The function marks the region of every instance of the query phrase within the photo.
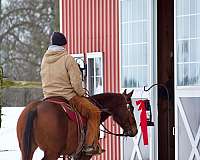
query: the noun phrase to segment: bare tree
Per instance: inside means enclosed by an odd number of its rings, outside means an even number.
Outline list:
[[[54,19],[54,14],[52,14],[52,8],[50,4],[51,1],[47,0],[39,1],[41,0],[7,0],[5,4],[0,6],[0,45],[1,63],[4,68],[6,76],[11,79],[18,80],[39,80],[40,78],[39,74],[40,66],[42,55],[48,46],[49,40],[51,20]]]

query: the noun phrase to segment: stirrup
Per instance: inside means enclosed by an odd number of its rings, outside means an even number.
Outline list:
[[[94,155],[95,149],[92,145],[86,145],[84,146],[82,151],[87,155]]]
[[[98,144],[96,148],[96,150],[92,145],[90,146],[84,146],[82,151],[86,154],[84,155],[90,155],[88,156],[95,155],[100,155],[100,154],[105,152],[105,150],[101,148],[102,147]]]
[[[105,152],[105,149],[102,149],[100,145],[101,144],[97,144],[97,146],[94,154],[100,155],[100,154]]]

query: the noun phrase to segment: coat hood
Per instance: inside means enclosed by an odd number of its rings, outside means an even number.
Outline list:
[[[44,55],[45,59],[46,57],[46,62],[49,63],[53,63],[55,62],[67,54],[67,53],[64,47],[55,45],[51,45],[53,46],[49,46],[49,47],[45,54]]]

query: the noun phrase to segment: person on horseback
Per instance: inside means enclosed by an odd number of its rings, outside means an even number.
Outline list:
[[[83,151],[88,155],[92,155],[97,152],[98,148],[99,127],[100,123],[100,110],[84,96],[86,92],[82,86],[82,82],[81,73],[79,68],[76,62],[72,56],[68,54],[65,48],[67,41],[63,33],[58,32],[54,32],[51,37],[51,44],[48,48],[43,57],[41,65],[41,73],[40,71],[41,76],[42,86],[44,98],[48,98],[54,96],[61,96],[68,100],[69,104],[75,107],[78,112],[87,119],[87,126],[86,137],[84,142]]]

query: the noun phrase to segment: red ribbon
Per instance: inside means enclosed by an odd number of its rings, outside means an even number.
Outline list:
[[[142,100],[138,100],[137,102],[136,100],[136,105],[140,105],[139,106],[138,110],[141,110],[140,119],[141,130],[143,135],[143,139],[144,145],[148,145],[148,138],[147,123],[147,118],[146,111],[145,102]]]

